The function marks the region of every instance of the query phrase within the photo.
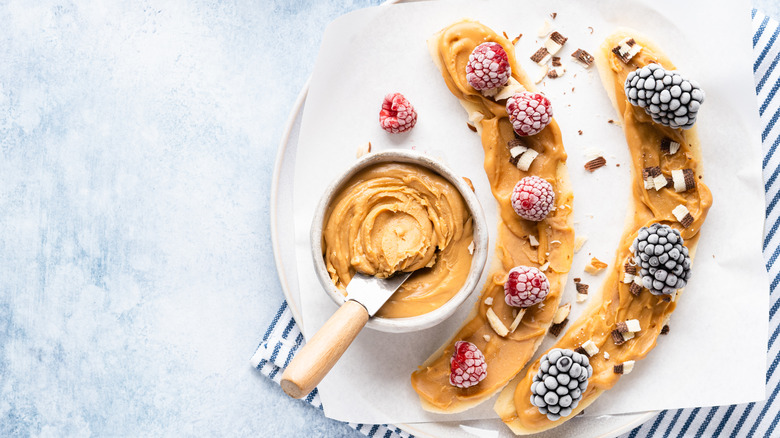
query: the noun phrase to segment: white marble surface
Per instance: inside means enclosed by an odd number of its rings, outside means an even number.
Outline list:
[[[313,0],[222,3],[149,0],[121,3],[43,1],[0,1],[0,367],[0,436],[182,436],[362,436],[344,425],[324,418],[320,411],[286,397],[279,388],[250,368],[247,361],[283,298],[274,267],[269,234],[269,192],[273,163],[282,129],[294,99],[311,70],[325,24],[337,16],[380,0]],[[777,19],[780,13],[777,0],[755,0],[755,5]]]

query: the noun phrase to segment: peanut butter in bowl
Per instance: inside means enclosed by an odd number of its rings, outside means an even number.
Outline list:
[[[413,273],[371,319],[367,325],[378,330],[401,332],[431,327],[447,318],[468,296],[478,283],[486,260],[488,236],[481,207],[468,182],[432,158],[412,151],[395,150],[368,154],[360,159],[325,192],[312,227],[313,255],[319,278],[329,295],[339,304],[345,299],[347,285],[357,272],[384,279],[400,272]]]
[[[415,272],[379,311],[378,316],[389,318],[403,318],[421,315],[440,307],[460,290],[469,274],[473,255],[473,219],[465,201],[456,188],[443,177],[421,166],[407,163],[381,163],[366,168],[351,178],[337,194],[327,211],[323,233],[323,249],[326,266],[333,282],[343,293],[355,272],[385,278],[397,272]]]

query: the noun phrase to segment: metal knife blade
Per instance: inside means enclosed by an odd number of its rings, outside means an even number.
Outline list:
[[[352,278],[346,288],[347,294],[347,300],[353,300],[364,306],[368,312],[369,316],[373,316],[411,274],[411,272],[399,272],[387,278],[379,278],[358,273]]]

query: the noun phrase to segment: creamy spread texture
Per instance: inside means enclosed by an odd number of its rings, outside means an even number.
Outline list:
[[[539,367],[538,360],[530,366],[525,375],[507,388],[497,402],[496,410],[505,422],[517,432],[530,433],[550,428],[576,415],[604,391],[613,387],[620,377],[612,368],[626,361],[643,359],[656,344],[657,337],[676,306],[676,300],[654,295],[644,288],[635,296],[629,290],[629,284],[622,282],[625,264],[633,257],[629,250],[639,228],[660,222],[679,230],[692,255],[699,236],[699,231],[713,200],[710,191],[701,181],[701,164],[699,147],[694,128],[690,130],[673,129],[654,123],[645,111],[628,103],[623,89],[626,77],[631,71],[655,61],[667,69],[674,69],[674,65],[663,54],[648,47],[649,43],[626,33],[618,33],[608,38],[601,48],[603,61],[607,66],[608,78],[602,78],[605,85],[613,87],[617,109],[622,116],[624,130],[632,161],[632,199],[628,205],[629,215],[615,258],[604,281],[600,298],[577,321],[572,324],[552,348],[575,349],[590,339],[599,349],[599,353],[590,358],[593,374],[578,408],[568,417],[552,422],[530,403],[532,379]],[[697,177],[695,189],[677,193],[672,186],[658,190],[645,188],[642,176],[643,169],[658,165],[666,177],[674,170],[686,168],[693,169]],[[617,323],[631,319],[638,319],[641,329],[633,338],[617,346],[610,336]],[[644,48],[626,64],[610,51],[626,36],[632,36]],[[671,212],[680,204],[687,207],[694,220],[690,226],[683,227]],[[680,144],[680,150],[673,154],[660,150],[663,139],[669,139]],[[694,270],[692,280],[698,275]]]
[[[414,273],[378,312],[377,316],[395,318],[416,316],[432,311],[445,303],[460,290],[469,274],[472,259],[473,223],[468,206],[456,187],[440,175],[419,165],[400,163],[384,163],[367,167],[351,178],[335,196],[325,215],[323,230],[323,255],[327,269],[335,285],[344,292],[351,278],[358,272],[382,278],[401,271]]]
[[[566,155],[558,126],[554,120],[539,134],[523,138],[524,145],[540,153],[527,171],[522,171],[511,163],[507,143],[516,138],[507,114],[504,101],[496,102],[473,89],[466,80],[465,67],[474,48],[484,42],[501,43],[508,55],[513,78],[528,89],[533,88],[517,63],[512,43],[478,22],[462,21],[449,26],[430,40],[430,49],[448,87],[472,115],[481,115],[482,119],[477,123],[481,136],[484,153],[484,166],[499,213],[496,249],[499,262],[490,273],[472,314],[451,340],[412,375],[411,382],[426,410],[458,412],[484,400],[502,387],[520,371],[533,354],[549,326],[556,309],[572,259],[574,236],[571,220],[572,197],[565,165]],[[486,313],[490,306],[507,328],[512,324],[516,309],[505,304],[503,285],[508,271],[518,265],[538,267],[548,263],[546,273],[552,288],[544,302],[529,308],[516,330],[505,337],[498,336],[487,320]],[[515,185],[523,176],[536,175],[552,183],[555,191],[555,208],[542,222],[532,222],[520,218],[511,207],[510,196]],[[450,361],[455,342],[459,340],[471,342],[483,352],[488,366],[487,377],[477,385],[466,389],[457,388],[449,384]],[[530,235],[538,240],[538,246],[531,246]]]

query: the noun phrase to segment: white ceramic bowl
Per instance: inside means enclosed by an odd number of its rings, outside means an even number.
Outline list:
[[[455,186],[465,201],[473,219],[473,230],[474,252],[469,274],[462,288],[441,307],[422,315],[405,318],[393,318],[371,317],[366,327],[386,332],[408,332],[431,327],[445,320],[464,302],[477,286],[486,262],[488,247],[488,233],[483,210],[476,196],[464,179],[435,159],[417,152],[406,150],[389,150],[365,155],[358,160],[327,188],[316,209],[311,229],[312,255],[318,279],[329,296],[340,306],[345,300],[345,296],[333,283],[324,263],[322,244],[322,233],[326,210],[331,201],[345,183],[357,173],[365,168],[376,164],[388,162],[397,162],[415,164],[429,169],[442,176]]]

